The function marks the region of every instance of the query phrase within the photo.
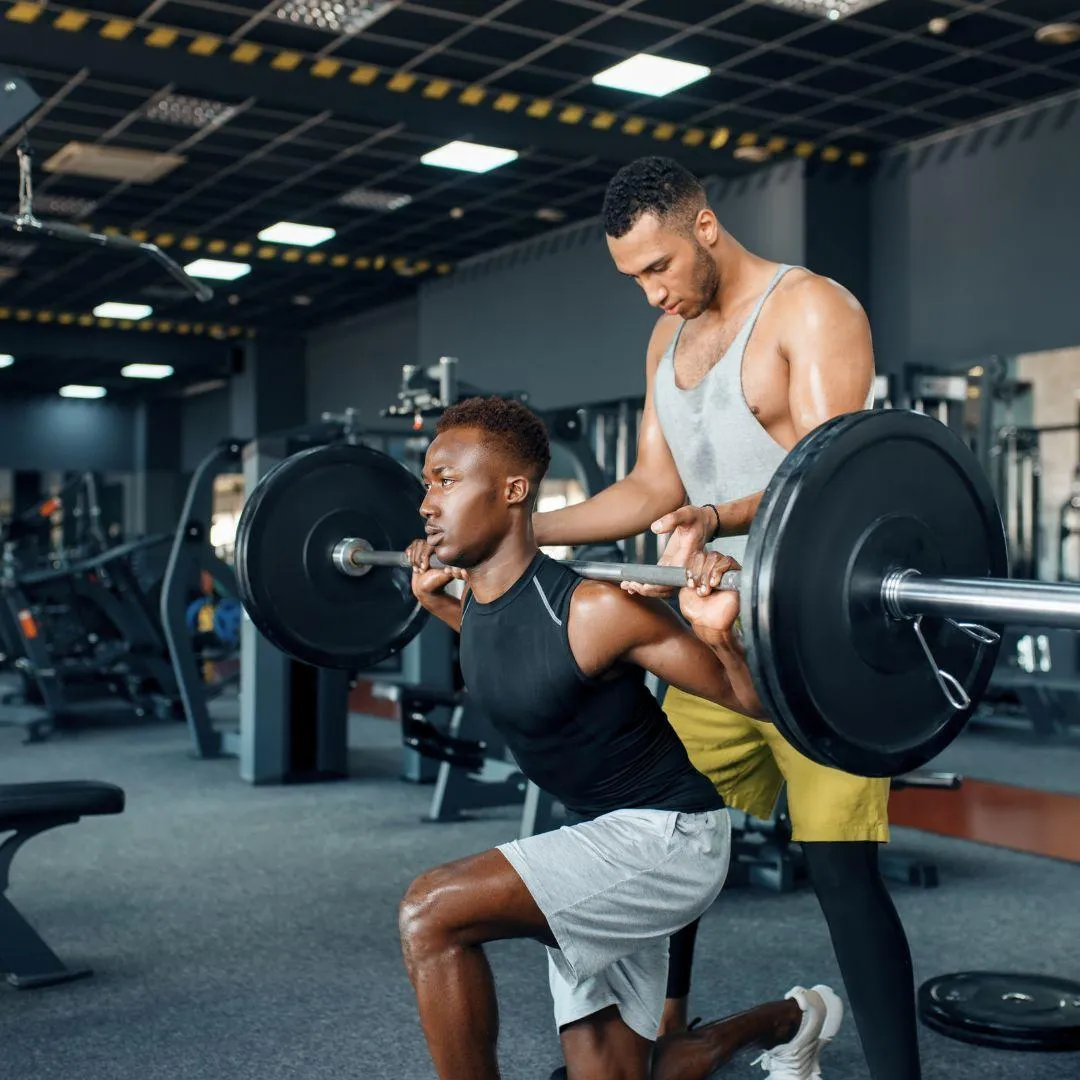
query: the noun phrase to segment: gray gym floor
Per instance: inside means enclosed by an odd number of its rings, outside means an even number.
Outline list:
[[[357,724],[361,774],[349,782],[319,786],[255,789],[238,781],[235,762],[190,760],[182,726],[84,732],[28,748],[11,729],[0,729],[0,781],[86,778],[113,781],[128,790],[128,811],[120,817],[88,819],[31,841],[15,859],[11,897],[66,961],[94,966],[94,979],[21,994],[0,984],[0,1045],[5,1075],[22,1080],[177,1080],[188,1077],[403,1080],[433,1076],[397,950],[396,904],[413,875],[432,864],[484,848],[515,834],[516,814],[499,812],[475,822],[437,826],[419,823],[431,792],[397,780],[397,727],[389,722]],[[1077,866],[897,830],[898,845],[940,861],[943,882],[936,892],[893,886],[910,935],[920,980],[937,973],[988,967],[1080,977],[1080,911]],[[823,922],[810,891],[785,896],[733,889],[722,895],[701,928],[692,1010],[711,1018],[783,994],[793,983],[827,981],[840,986]],[[491,947],[502,1004],[502,1059],[507,1080],[545,1080],[560,1054],[549,1014],[543,952],[530,942]],[[925,1076],[953,1080],[1059,1080],[1080,1076],[1080,1056],[1006,1054],[964,1046],[923,1031]],[[1015,779],[1029,752],[1011,742],[978,736],[949,750],[948,767]],[[1055,749],[1024,779],[1062,790],[1080,789],[1080,750]],[[823,1062],[825,1080],[866,1080],[854,1028],[848,1023]],[[720,1075],[753,1078],[748,1057],[732,1064]]]

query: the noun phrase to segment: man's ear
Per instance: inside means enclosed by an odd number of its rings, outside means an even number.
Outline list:
[[[508,505],[513,506],[525,503],[529,498],[531,491],[531,482],[527,476],[509,476],[506,482],[505,494]]]
[[[699,212],[695,221],[695,233],[700,243],[706,247],[711,247],[717,242],[720,232],[720,226],[714,212],[706,207]]]

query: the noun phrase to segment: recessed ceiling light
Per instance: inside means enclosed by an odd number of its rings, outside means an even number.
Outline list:
[[[9,354],[0,354],[0,369],[10,367],[14,362],[14,357]]]
[[[312,299],[309,295],[303,294],[297,294],[292,297],[293,304],[304,307],[312,305]]]
[[[282,221],[261,231],[257,238],[266,242],[307,247],[316,246],[336,236],[336,230],[332,228],[308,225]]]
[[[250,273],[251,269],[250,264],[231,261],[200,258],[184,266],[185,272],[194,277],[226,281],[233,281]]]
[[[134,363],[124,366],[121,370],[122,377],[158,380],[170,377],[174,372],[174,368],[170,365],[147,363]]]
[[[107,302],[99,305],[93,309],[93,314],[100,318],[109,318],[127,320],[141,320],[153,314],[153,308],[148,305],[114,302]]]
[[[736,159],[756,163],[761,163],[770,159],[771,153],[767,147],[763,145],[747,145],[738,147],[734,150],[733,155]]]
[[[683,60],[668,59],[664,56],[651,56],[646,53],[640,53],[593,76],[593,81],[598,86],[610,86],[614,90],[624,90],[634,94],[647,94],[651,97],[662,97],[704,78],[712,70],[701,64],[688,64]]]
[[[551,223],[557,223],[566,219],[566,212],[558,208],[548,207],[541,207],[535,211],[535,217],[540,220]]]
[[[646,54],[638,54],[593,76],[592,82],[598,85],[656,97],[663,96],[698,81],[711,73],[709,67]]]
[[[928,23],[927,28],[930,33],[936,36],[944,35],[951,26],[949,18],[939,16],[931,19]]]
[[[221,126],[236,114],[236,108],[221,101],[176,94],[170,94],[159,99],[144,111],[145,118],[151,121],[177,126],[196,129]]]
[[[402,0],[284,0],[273,10],[277,17],[308,28],[338,33],[356,34],[365,29],[399,4]]]
[[[412,200],[411,196],[406,194],[384,191],[362,187],[358,187],[346,192],[337,200],[339,204],[355,209],[363,209],[390,212],[410,204]]]
[[[765,0],[774,6],[791,10],[804,14],[822,17],[835,21],[875,6],[884,0]]]
[[[59,391],[59,395],[65,397],[72,398],[95,399],[104,397],[106,394],[106,388],[99,386],[95,386],[75,384],[71,384],[60,387]]]
[[[513,161],[518,157],[518,152],[510,149],[458,140],[447,144],[422,156],[420,161],[427,165],[455,169],[475,173],[484,173]]]
[[[449,216],[455,220],[463,218],[465,214],[465,209],[459,206],[454,206],[449,212]]]
[[[1044,25],[1038,28],[1035,33],[1035,37],[1038,42],[1051,45],[1071,45],[1080,41],[1080,24],[1069,22],[1061,22]]]
[[[33,208],[40,213],[64,217],[77,217],[90,215],[96,208],[97,204],[94,200],[71,196],[43,194],[33,196]]]

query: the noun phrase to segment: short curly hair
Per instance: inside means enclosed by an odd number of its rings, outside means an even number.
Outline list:
[[[657,156],[648,156],[636,160],[622,167],[610,181],[605,194],[602,215],[606,234],[617,239],[626,235],[643,215],[651,213],[664,223],[684,232],[689,232],[699,211],[708,205],[704,188],[694,175],[673,159]]]
[[[540,418],[519,401],[496,396],[468,398],[447,408],[436,424],[436,433],[441,434],[452,429],[465,427],[478,429],[511,455],[531,473],[533,479],[538,482],[547,472],[551,458],[550,444],[545,426]]]

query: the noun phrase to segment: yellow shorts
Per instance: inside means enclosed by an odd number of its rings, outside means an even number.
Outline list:
[[[796,750],[770,722],[752,719],[671,687],[664,696],[664,711],[687,750],[693,765],[709,778],[729,806],[761,819],[769,819],[785,781],[794,841],[888,841],[889,778],[863,778],[815,763]]]

